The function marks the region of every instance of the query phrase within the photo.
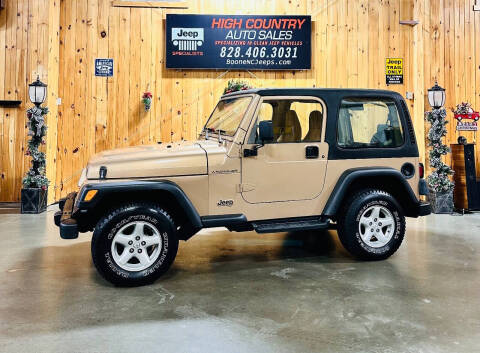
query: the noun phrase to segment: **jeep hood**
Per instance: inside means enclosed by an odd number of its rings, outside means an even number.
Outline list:
[[[198,175],[208,174],[208,170],[207,155],[222,155],[226,156],[226,147],[219,145],[217,141],[204,141],[188,142],[187,141],[177,143],[149,145],[130,147],[104,151],[92,157],[87,166],[87,179],[98,179],[100,167],[105,166],[107,169],[106,179],[127,178],[145,178],[171,176]]]

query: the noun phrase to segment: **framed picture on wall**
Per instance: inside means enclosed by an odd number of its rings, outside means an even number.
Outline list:
[[[0,10],[5,8],[5,4],[6,0],[0,0]]]

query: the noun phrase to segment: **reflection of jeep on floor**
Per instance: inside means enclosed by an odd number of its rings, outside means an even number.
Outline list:
[[[140,285],[154,281],[170,267],[176,255],[179,240],[186,240],[203,228],[224,226],[233,231],[254,231],[261,233],[322,229],[336,226],[342,245],[358,258],[374,260],[387,258],[399,248],[405,234],[405,216],[414,217],[430,214],[430,206],[419,199],[426,190],[413,128],[406,104],[400,95],[390,91],[329,89],[259,89],[228,94],[222,97],[209,119],[198,141],[134,147],[103,152],[91,159],[80,180],[80,190],[60,202],[61,210],[54,217],[62,238],[76,238],[78,233],[93,230],[92,253],[95,266],[106,279],[117,285]]]

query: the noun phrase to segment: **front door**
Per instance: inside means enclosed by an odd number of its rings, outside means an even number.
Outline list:
[[[257,149],[257,156],[242,157],[242,174],[241,193],[245,201],[251,203],[267,203],[315,199],[320,194],[323,188],[326,171],[328,151],[328,145],[324,140],[326,113],[325,104],[317,98],[311,97],[269,97],[262,100],[259,104],[244,149],[250,149],[260,144],[257,130],[259,121],[266,120],[272,120],[274,140]]]

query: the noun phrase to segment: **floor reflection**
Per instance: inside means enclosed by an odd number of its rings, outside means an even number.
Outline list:
[[[335,231],[314,231],[271,234],[237,233],[218,228],[206,230],[186,242],[181,242],[177,258],[170,271],[153,285],[139,288],[115,288],[98,275],[91,262],[89,235],[83,235],[76,241],[63,241],[58,238],[58,231],[47,216],[0,215],[0,233],[8,250],[0,260],[0,345],[6,344],[6,351],[13,351],[16,342],[25,342],[23,351],[33,347],[49,348],[48,342],[61,342],[68,348],[68,342],[85,342],[85,335],[100,331],[103,339],[109,340],[110,348],[128,347],[128,334],[144,337],[145,330],[157,333],[154,338],[143,338],[151,343],[158,339],[174,342],[185,339],[183,334],[165,336],[174,327],[192,331],[204,338],[211,337],[219,343],[227,334],[229,342],[245,342],[245,337],[256,336],[258,347],[286,347],[285,342],[289,342],[290,351],[315,352],[326,345],[336,352],[352,347],[351,351],[381,351],[385,348],[392,352],[425,351],[473,351],[480,339],[480,284],[477,279],[480,272],[480,240],[477,234],[480,229],[480,216],[438,217],[408,221],[406,241],[396,254],[386,261],[368,262],[357,261],[344,250]]]

